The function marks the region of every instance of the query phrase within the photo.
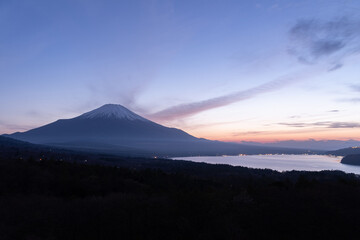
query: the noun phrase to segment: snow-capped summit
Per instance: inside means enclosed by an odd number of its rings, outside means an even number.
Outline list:
[[[129,156],[183,156],[206,155],[236,155],[242,153],[250,154],[267,153],[275,153],[268,149],[256,146],[250,146],[206,140],[197,138],[179,129],[166,127],[146,119],[132,112],[123,106],[114,104],[106,104],[106,105],[71,119],[61,119],[43,126],[38,127],[25,132],[19,132],[8,135],[11,138],[37,144],[41,144],[85,151],[93,151],[101,153],[119,154]]]
[[[140,116],[129,110],[121,105],[115,104],[106,104],[96,109],[89,112],[83,114],[78,117],[78,118],[85,119],[92,119],[105,118],[118,119],[135,120],[148,121],[148,120]]]
[[[32,143],[42,144],[85,150],[117,152],[124,154],[130,154],[130,153],[152,155],[159,152],[176,151],[183,151],[183,144],[189,142],[188,144],[192,146],[193,141],[199,141],[197,138],[179,129],[166,127],[146,119],[132,112],[123,106],[114,104],[106,104],[106,105],[71,119],[61,119],[43,126],[21,133],[20,132],[9,135],[12,138],[25,141]]]

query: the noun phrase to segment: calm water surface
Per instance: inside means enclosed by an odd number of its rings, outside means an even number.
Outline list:
[[[173,158],[177,160],[179,159],[197,162],[202,162],[214,164],[227,164],[235,166],[241,166],[253,168],[259,168],[263,169],[265,168],[280,171],[302,170],[309,171],[334,170],[340,170],[349,173],[353,173],[360,174],[360,166],[354,166],[342,164],[340,162],[342,157],[329,156],[325,155],[247,155],[243,156],[213,156],[191,157],[185,157]]]

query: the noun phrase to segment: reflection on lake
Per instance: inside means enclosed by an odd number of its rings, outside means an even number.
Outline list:
[[[241,166],[253,168],[266,168],[281,171],[301,170],[310,171],[333,170],[338,170],[343,171],[349,173],[353,173],[360,174],[360,166],[354,166],[342,164],[340,162],[343,157],[339,157],[324,155],[242,155],[240,156],[210,156],[188,157],[184,157],[172,158],[179,160],[185,160],[197,162],[202,162],[214,164],[227,164],[235,166]]]

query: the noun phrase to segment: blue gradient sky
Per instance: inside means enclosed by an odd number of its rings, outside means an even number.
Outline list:
[[[198,137],[230,141],[270,141],[294,139],[351,139],[360,140],[360,2],[348,0],[223,1],[106,1],[102,0],[40,1],[12,1],[0,1],[0,133],[9,133],[30,129],[63,118],[73,117],[107,103],[119,103],[142,115],[167,126],[178,127]]]

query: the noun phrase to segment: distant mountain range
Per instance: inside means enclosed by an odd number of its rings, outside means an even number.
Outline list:
[[[244,144],[228,143],[197,138],[179,129],[166,127],[151,121],[140,116],[120,105],[110,104],[106,105],[71,119],[61,119],[47,125],[24,132],[19,132],[4,136],[32,143],[41,144],[60,147],[85,151],[104,152],[114,154],[137,156],[160,156],[164,157],[173,156],[216,155],[256,154],[279,153],[304,153],[308,150],[285,148],[281,147],[253,146]]]
[[[333,151],[330,151],[326,153],[333,155],[342,156],[357,154],[360,154],[360,147],[349,147],[351,148],[346,148]]]
[[[311,139],[303,141],[292,140],[273,142],[267,143],[251,142],[243,141],[242,144],[257,146],[279,147],[293,148],[300,149],[322,150],[327,151],[334,151],[340,149],[350,148],[358,146],[360,146],[360,141],[352,140],[343,141],[339,140],[318,140]]]

